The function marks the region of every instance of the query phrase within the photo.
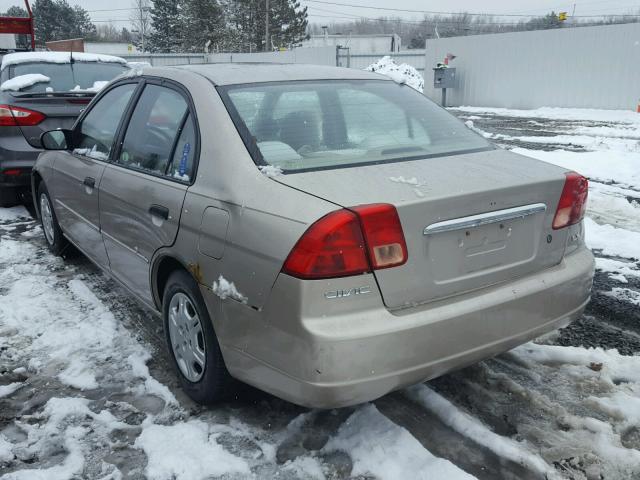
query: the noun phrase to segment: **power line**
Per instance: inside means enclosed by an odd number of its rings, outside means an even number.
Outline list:
[[[417,13],[431,15],[462,15],[485,17],[531,17],[536,15],[516,14],[485,13],[457,12],[433,11],[395,8],[391,7],[383,7],[334,2],[325,0],[305,0],[306,2],[354,8],[368,9],[372,10],[397,12],[404,13]],[[578,15],[577,18],[590,18],[607,16],[628,17],[640,17],[640,14],[605,14],[601,15]]]

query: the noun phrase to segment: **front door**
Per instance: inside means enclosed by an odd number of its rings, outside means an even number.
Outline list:
[[[99,207],[99,191],[101,181],[123,113],[137,85],[132,83],[118,86],[107,92],[86,115],[77,127],[75,134],[74,149],[70,152],[64,151],[59,153],[55,161],[55,171],[53,183],[51,187],[56,215],[63,230],[75,244],[97,263],[105,268],[108,264],[107,257],[100,230]]]
[[[107,166],[101,182],[100,197],[100,218],[103,236],[112,272],[143,300],[152,301],[149,271],[151,257],[159,248],[173,244],[177,234],[184,197],[191,181],[196,138],[193,119],[185,96],[180,90],[151,83],[147,83],[134,109],[119,152],[113,162]]]

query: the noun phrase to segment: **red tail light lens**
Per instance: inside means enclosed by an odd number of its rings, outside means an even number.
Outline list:
[[[554,230],[563,228],[580,222],[583,218],[586,210],[588,194],[588,179],[575,172],[570,172],[566,174],[566,178],[564,186],[556,212],[553,223]]]
[[[347,210],[340,210],[331,213],[320,219],[309,228],[295,246],[289,255],[283,267],[284,272],[296,277],[306,279],[319,279],[362,274],[370,270],[359,222],[356,214]]]
[[[21,175],[22,171],[21,169],[9,169],[2,171],[2,174],[8,176],[17,176]]]
[[[359,216],[373,269],[380,269],[394,267],[404,264],[408,259],[407,249],[403,232],[397,212],[394,206],[387,204],[374,204],[355,207],[353,209]]]
[[[0,126],[33,126],[42,122],[46,117],[45,115],[39,112],[23,108],[10,105],[0,105]]]
[[[407,259],[407,248],[397,212],[392,205],[382,204],[357,206],[350,210],[343,209],[330,213],[313,224],[300,239],[289,255],[283,267],[283,272],[298,278],[308,279],[334,278],[362,274],[377,269],[387,268],[404,264]]]

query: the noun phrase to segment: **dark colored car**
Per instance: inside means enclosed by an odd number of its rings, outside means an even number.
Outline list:
[[[112,79],[129,68],[125,60],[118,57],[83,53],[49,52],[23,52],[3,55],[0,70],[0,207],[13,205],[24,199],[29,201],[30,172],[41,150],[40,137],[43,132],[59,128],[70,128],[84,108],[98,91]]]

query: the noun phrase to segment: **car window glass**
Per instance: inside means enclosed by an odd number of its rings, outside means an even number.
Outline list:
[[[157,174],[165,174],[176,136],[188,109],[187,103],[183,96],[174,90],[156,85],[147,85],[144,90],[135,108],[130,120],[119,157],[116,162],[125,166],[146,171]]]
[[[108,160],[116,132],[128,102],[137,85],[133,83],[116,87],[105,94],[84,118],[77,131],[78,139],[75,146],[74,153],[88,156],[100,160]]]
[[[370,144],[378,139],[387,139],[392,138],[395,143],[405,143],[415,139],[416,134],[421,134],[424,140],[428,140],[425,136],[425,131],[420,124],[413,119],[409,119],[406,113],[401,107],[382,97],[371,92],[358,90],[354,88],[338,89],[339,102],[343,111],[347,132],[347,140],[352,145]]]
[[[315,90],[287,91],[278,97],[272,115],[272,121],[278,128],[276,139],[288,145],[295,150],[317,150],[323,142],[322,133],[322,123],[323,117],[318,94]]]
[[[243,90],[241,91],[232,92],[237,110],[239,114],[249,129],[253,131],[256,126],[259,112],[263,104],[265,97],[265,92],[258,92],[250,90]]]
[[[188,115],[178,139],[168,172],[169,176],[189,183],[192,178],[194,167],[194,153],[196,140],[194,123],[191,115]]]
[[[13,66],[4,71],[10,70],[10,78],[31,74],[41,74],[48,78],[48,81],[22,87],[20,91],[25,93],[64,92],[72,91],[82,93],[92,93],[99,90],[108,82],[120,74],[128,70],[128,66],[118,63],[84,62],[64,63],[30,62]]]
[[[362,163],[378,163],[395,162],[492,148],[490,144],[450,114],[410,87],[389,81],[377,80],[357,81],[334,80],[330,81],[298,81],[219,87],[247,146],[256,163],[273,165],[287,172],[321,168],[331,168]],[[248,98],[265,95],[257,113]]]

